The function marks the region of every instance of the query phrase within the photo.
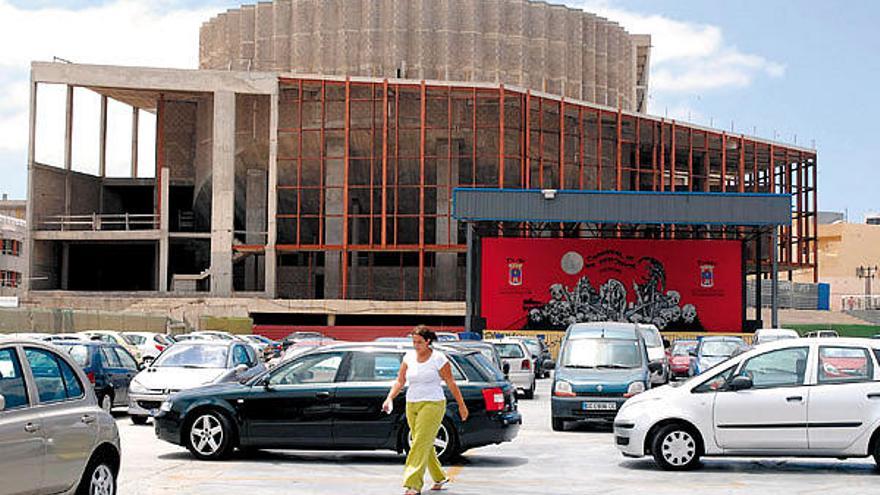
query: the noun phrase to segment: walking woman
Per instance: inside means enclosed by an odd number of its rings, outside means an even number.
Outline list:
[[[449,481],[439,462],[434,446],[434,442],[445,414],[446,404],[442,383],[446,383],[458,405],[458,410],[462,421],[466,421],[469,413],[459,389],[453,378],[450,364],[447,358],[441,353],[432,349],[431,344],[437,340],[436,334],[423,325],[418,325],[411,333],[414,350],[406,353],[399,371],[398,376],[383,404],[383,410],[390,414],[394,399],[406,384],[406,417],[413,439],[406,461],[404,476],[405,495],[420,495],[424,482],[424,474],[427,468],[433,481],[432,490],[442,490]]]

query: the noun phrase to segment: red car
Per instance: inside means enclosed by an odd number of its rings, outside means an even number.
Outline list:
[[[691,362],[696,358],[691,354],[696,351],[697,345],[697,340],[676,340],[673,344],[670,353],[670,369],[673,377],[687,377],[691,376],[693,368]]]

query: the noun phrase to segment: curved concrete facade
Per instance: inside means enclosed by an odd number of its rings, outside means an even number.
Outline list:
[[[205,23],[200,30],[200,69],[291,72],[301,74],[338,75],[502,83],[617,107],[644,112],[650,37],[630,34],[616,23],[580,10],[528,0],[275,0],[229,10]]]

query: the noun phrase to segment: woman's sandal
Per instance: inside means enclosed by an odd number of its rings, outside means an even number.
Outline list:
[[[444,490],[446,486],[450,483],[450,480],[447,478],[443,480],[438,482],[434,483],[431,489],[433,491],[439,491]]]
[[[419,495],[422,493],[418,490],[412,489],[407,489],[404,495]]]

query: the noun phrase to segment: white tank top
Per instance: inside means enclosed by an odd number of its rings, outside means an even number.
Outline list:
[[[447,356],[434,349],[429,359],[423,363],[419,363],[415,350],[405,353],[404,362],[407,366],[406,379],[407,384],[406,401],[411,402],[436,401],[446,400],[442,385],[443,381],[438,371],[448,362]]]

